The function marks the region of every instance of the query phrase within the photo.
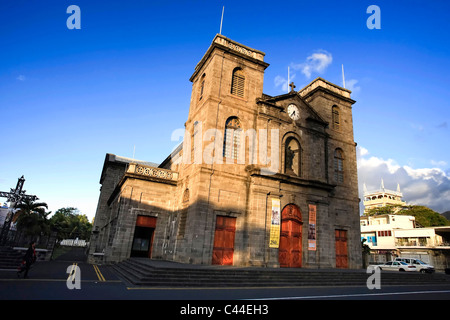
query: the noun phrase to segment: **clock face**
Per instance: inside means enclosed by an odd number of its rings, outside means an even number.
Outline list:
[[[290,104],[287,109],[288,114],[290,118],[294,120],[298,120],[300,117],[300,115],[299,110],[297,106],[293,104]]]

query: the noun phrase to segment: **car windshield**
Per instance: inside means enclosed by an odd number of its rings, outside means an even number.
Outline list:
[[[426,263],[420,260],[416,260],[416,263],[420,264],[425,265]]]
[[[404,262],[400,262],[401,263],[399,264],[406,265],[408,264]]]

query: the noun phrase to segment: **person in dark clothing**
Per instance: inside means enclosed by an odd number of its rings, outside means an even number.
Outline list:
[[[23,258],[22,266],[24,266],[17,272],[17,276],[19,277],[21,272],[25,271],[24,276],[24,278],[28,278],[28,272],[31,266],[36,260],[35,243],[33,242],[35,241],[31,242],[29,247]]]

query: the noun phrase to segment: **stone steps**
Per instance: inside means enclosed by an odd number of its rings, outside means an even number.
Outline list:
[[[141,286],[170,287],[256,287],[309,286],[350,285],[365,286],[369,275],[363,270],[341,270],[335,269],[325,270],[270,268],[246,268],[186,265],[173,263],[169,263],[169,266],[147,259],[139,259],[131,258],[112,267],[115,271],[133,285]],[[382,271],[381,280],[381,285],[403,285],[441,283],[450,281],[450,277],[444,274],[403,273]]]
[[[20,252],[15,250],[10,247],[0,247],[0,269],[17,269],[23,257],[23,253]]]

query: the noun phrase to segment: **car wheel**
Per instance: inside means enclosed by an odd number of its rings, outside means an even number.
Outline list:
[[[404,272],[406,270],[402,269],[399,269],[400,272]]]
[[[420,272],[422,273],[426,273],[426,270],[425,269],[421,269]]]

